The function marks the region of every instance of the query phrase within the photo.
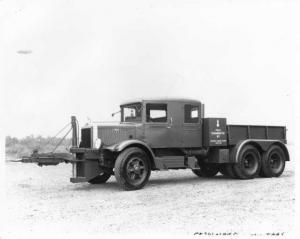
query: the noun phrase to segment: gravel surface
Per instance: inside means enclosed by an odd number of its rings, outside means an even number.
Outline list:
[[[283,175],[279,178],[259,178],[251,180],[238,180],[228,179],[220,175],[209,179],[196,177],[190,170],[174,170],[158,172],[152,172],[149,183],[142,190],[136,191],[122,191],[118,186],[114,177],[111,177],[105,185],[91,185],[87,183],[75,184],[70,183],[71,164],[39,168],[37,165],[6,162],[6,192],[7,200],[6,207],[7,211],[6,224],[2,234],[3,238],[68,238],[90,238],[105,234],[115,235],[131,233],[141,233],[146,236],[155,233],[181,233],[186,235],[202,237],[209,234],[230,233],[236,238],[242,236],[264,236],[271,232],[286,236],[293,227],[294,207],[295,202],[294,189],[294,166],[289,162]]]

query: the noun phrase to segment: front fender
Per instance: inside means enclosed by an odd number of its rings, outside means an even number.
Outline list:
[[[144,142],[139,140],[133,139],[129,140],[127,140],[120,142],[116,144],[105,147],[104,148],[114,152],[120,152],[124,150],[126,148],[131,145],[138,144],[143,146],[147,148],[150,152],[153,157],[154,157],[154,154],[151,148]]]
[[[130,139],[132,140],[126,140],[116,144],[109,146],[105,147],[105,149],[106,149],[113,152],[120,152],[129,147],[140,147],[144,150],[145,150],[147,154],[151,157],[151,160],[153,164],[154,168],[162,168],[162,163],[156,158],[154,153],[152,149],[144,142],[140,140],[134,139]]]

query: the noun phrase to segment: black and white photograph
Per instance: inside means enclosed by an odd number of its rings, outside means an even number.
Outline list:
[[[297,221],[299,211],[296,172],[299,162],[299,139],[298,82],[300,78],[300,1],[294,0],[240,0],[125,0],[100,1],[64,0],[0,0],[0,119],[1,150],[0,161],[0,239],[67,238],[210,238],[252,238],[282,239],[299,237]]]

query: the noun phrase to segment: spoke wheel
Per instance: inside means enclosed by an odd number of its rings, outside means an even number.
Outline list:
[[[151,171],[149,158],[145,152],[141,149],[136,147],[126,149],[121,153],[120,153],[116,160],[115,165],[115,176],[118,183],[123,189],[128,190],[134,190],[141,189],[147,182],[150,176]]]
[[[126,168],[128,179],[133,182],[131,183],[138,184],[140,183],[146,178],[147,174],[147,173],[145,169],[145,163],[143,159],[139,157],[134,157],[132,158],[131,158],[127,164],[127,166]]]

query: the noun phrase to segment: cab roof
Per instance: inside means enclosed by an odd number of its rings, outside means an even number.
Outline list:
[[[198,100],[187,98],[170,98],[166,97],[164,98],[139,98],[125,101],[120,104],[121,105],[125,105],[140,102],[153,102],[157,103],[170,102],[174,102],[189,103],[200,104],[202,103]]]

